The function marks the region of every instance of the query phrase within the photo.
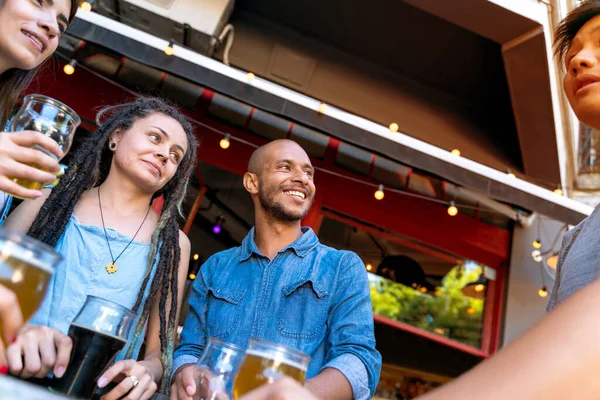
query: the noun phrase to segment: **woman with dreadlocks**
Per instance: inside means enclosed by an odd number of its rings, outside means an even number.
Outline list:
[[[138,312],[138,319],[125,349],[117,356],[118,361],[98,379],[98,386],[103,388],[110,382],[121,382],[102,399],[109,400],[119,399],[126,394],[132,399],[148,399],[156,390],[158,383],[165,391],[169,388],[176,323],[186,277],[190,248],[189,239],[178,229],[177,214],[186,192],[187,183],[195,164],[196,142],[191,125],[179,111],[165,102],[155,98],[139,98],[134,102],[106,109],[99,114],[98,120],[111,113],[94,134],[75,151],[69,168],[56,187],[39,199],[22,203],[6,221],[9,228],[28,232],[33,237],[55,247],[65,258],[53,277],[41,307],[6,351],[10,373],[26,378],[42,378],[52,371],[57,378],[63,375],[68,364],[72,343],[67,334],[71,322],[89,294],[108,299]],[[161,194],[164,198],[161,214],[155,213],[150,204]],[[146,351],[143,361],[135,361],[145,334],[147,322]]]

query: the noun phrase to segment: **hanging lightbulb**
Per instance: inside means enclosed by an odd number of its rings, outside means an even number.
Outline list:
[[[561,196],[563,195],[563,191],[560,187],[554,190],[554,194],[559,195],[557,196]]]
[[[476,285],[475,285],[474,289],[476,292],[480,292],[484,290],[485,289],[485,285],[483,284],[478,284]]]
[[[79,6],[82,11],[88,12],[92,10],[92,6],[91,2],[88,1],[84,1],[80,3],[80,6]]]
[[[396,132],[400,129],[399,128],[398,124],[394,122],[389,125],[389,130],[392,132]]]
[[[450,203],[447,211],[450,216],[456,216],[458,213],[458,209],[455,205],[454,201],[451,201]]]
[[[196,276],[195,274],[191,273],[190,275],[189,273],[189,277],[191,280],[195,280]]]
[[[164,51],[164,53],[168,56],[173,56],[175,52],[174,47],[174,42],[170,40]]]
[[[512,173],[510,169],[507,169],[506,171],[507,175],[511,178],[515,178],[516,177],[514,173]]]
[[[535,262],[539,263],[543,261],[543,257],[540,251],[538,250],[534,250],[532,253],[532,257]]]
[[[327,104],[323,103],[320,103],[319,108],[318,106],[318,111],[322,114],[324,114],[327,108]]]
[[[199,255],[198,254],[194,254],[193,259],[195,261],[197,261],[199,259]]]
[[[213,233],[216,235],[220,234],[222,229],[220,223],[219,225],[218,223],[213,226]]]
[[[466,310],[468,314],[473,314],[477,311],[472,307],[470,307]]]
[[[371,271],[372,269],[372,264],[369,263],[366,265],[366,269],[367,271]]]
[[[451,151],[451,155],[452,154],[455,156],[460,157],[461,153],[460,150],[456,149],[454,149]]]
[[[217,217],[217,219],[215,225],[214,225],[212,230],[215,235],[219,235],[220,234],[222,230],[222,226],[225,221],[225,218],[221,215]]]
[[[539,238],[535,240],[532,244],[535,249],[540,249],[542,246],[541,240]]]
[[[224,138],[220,141],[220,147],[223,149],[228,149],[230,146],[230,138],[231,138],[230,134],[226,134]]]
[[[384,185],[380,184],[374,194],[374,197],[378,200],[382,200],[384,197],[385,196],[383,186]]]
[[[68,75],[72,75],[75,71],[75,67],[77,63],[78,62],[74,59],[71,59],[69,63],[64,66],[63,71]]]
[[[246,78],[248,82],[252,82],[256,77],[254,73],[250,72],[249,71],[246,75]]]
[[[546,286],[544,286],[538,291],[538,295],[543,298],[547,297],[548,295],[548,291]]]

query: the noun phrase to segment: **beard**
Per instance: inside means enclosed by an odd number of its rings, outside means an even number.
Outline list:
[[[266,190],[259,186],[258,198],[260,203],[266,214],[271,216],[274,219],[278,221],[293,222],[303,219],[311,208],[313,199],[309,199],[306,209],[301,211],[288,210],[282,203],[275,200],[274,198],[276,193],[280,191],[280,187],[276,187]]]

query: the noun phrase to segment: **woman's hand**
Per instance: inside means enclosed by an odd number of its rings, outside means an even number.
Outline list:
[[[26,325],[21,331],[14,342],[8,347],[7,352],[8,366],[11,374],[23,378],[44,378],[51,370],[57,378],[62,377],[70,361],[70,356],[73,344],[70,337],[53,328],[44,326]]]
[[[19,131],[17,132],[0,132],[0,190],[22,198],[36,198],[41,196],[41,191],[37,190],[27,189],[12,181],[13,178],[25,179],[45,183],[55,182],[56,176],[51,172],[60,173],[60,167],[57,160],[41,151],[31,147],[37,145],[56,155],[58,160],[64,154],[55,141],[39,132],[33,131]],[[42,170],[31,166],[39,166]]]
[[[317,400],[317,398],[309,391],[296,381],[288,377],[282,377],[272,384],[266,384],[241,397],[240,400]]]
[[[7,362],[5,354],[5,343],[11,343],[17,335],[19,330],[23,324],[23,319],[17,297],[12,291],[1,285],[0,286],[0,324],[4,330],[0,334],[0,374],[6,374],[8,371]]]
[[[100,400],[115,400],[123,398],[129,400],[147,400],[156,392],[157,388],[154,377],[150,370],[144,361],[126,360],[121,360],[112,365],[98,380],[97,384],[99,388],[103,388],[110,382],[120,382],[117,386],[108,393],[102,396]]]

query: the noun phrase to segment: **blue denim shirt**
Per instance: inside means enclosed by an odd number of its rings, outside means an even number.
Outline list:
[[[254,227],[240,246],[215,254],[204,263],[193,285],[189,300],[190,309],[181,335],[181,341],[175,353],[174,371],[186,363],[195,363],[202,353],[207,337],[216,337],[246,347],[249,338],[260,338],[277,342],[297,349],[311,356],[306,378],[311,378],[326,368],[335,368],[345,375],[352,387],[354,399],[370,399],[378,383],[381,366],[381,356],[375,348],[374,325],[367,274],[362,260],[353,252],[336,250],[321,244],[311,228],[303,228],[303,235],[293,243],[280,251],[272,260],[260,253],[254,241]]]

